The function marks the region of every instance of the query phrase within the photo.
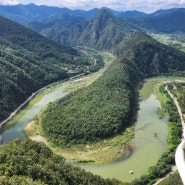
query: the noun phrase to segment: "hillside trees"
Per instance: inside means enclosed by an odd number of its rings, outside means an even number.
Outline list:
[[[71,48],[59,46],[53,42],[50,41],[28,29],[10,21],[0,16],[0,72],[1,70],[0,77],[0,121],[4,119],[34,92],[40,88],[46,85],[56,81],[62,80],[71,76],[82,73],[87,73],[98,70],[99,68],[103,66],[103,62],[101,56],[95,55],[92,60],[89,55],[84,55],[83,53]]]
[[[29,139],[18,139],[14,141],[4,145],[0,149],[0,183],[4,185],[11,184],[9,185],[20,184],[47,185],[75,185],[80,184],[84,185],[88,184],[97,185],[95,184],[102,185],[116,185],[120,183],[115,180],[105,180],[100,177],[84,171],[77,167],[73,167],[72,165],[65,162],[64,158],[57,156],[50,151],[43,143],[34,142]]]
[[[44,114],[42,122],[43,128],[46,136],[54,143],[58,145],[67,145],[91,142],[106,138],[111,137],[119,133],[122,133],[125,128],[133,121],[133,117],[136,113],[137,101],[137,90],[138,82],[142,79],[141,76],[131,62],[124,58],[120,58],[112,64],[104,74],[96,81],[91,85],[85,89],[82,89],[76,92],[69,95],[55,103],[50,105]]]

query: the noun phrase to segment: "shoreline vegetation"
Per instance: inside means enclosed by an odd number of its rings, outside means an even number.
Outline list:
[[[181,138],[182,131],[180,119],[178,112],[174,103],[171,99],[168,94],[165,90],[165,85],[167,84],[173,87],[172,83],[183,84],[184,81],[185,83],[185,78],[175,77],[156,77],[158,78],[153,78],[146,80],[150,83],[145,83],[143,89],[147,87],[148,85],[148,90],[154,92],[161,105],[161,109],[157,111],[159,118],[161,118],[164,113],[167,117],[168,121],[168,134],[167,139],[168,145],[165,151],[161,156],[156,165],[149,168],[147,173],[138,179],[134,180],[131,185],[145,184],[149,184],[151,185],[155,183],[155,185],[162,185],[164,179],[164,185],[167,180],[168,182],[168,177],[170,178],[172,177],[177,180],[178,180],[179,176],[177,170],[176,172],[175,163],[175,158],[174,160],[175,151],[180,142]],[[141,92],[141,97],[142,95],[142,90]]]
[[[27,124],[27,125],[24,130],[28,137],[32,140],[36,141],[43,142],[55,153],[62,156],[68,160],[75,163],[80,164],[84,164],[88,163],[89,164],[100,165],[108,163],[116,160],[120,158],[126,158],[132,154],[132,139],[134,136],[134,127],[131,127],[127,128],[123,135],[119,135],[110,139],[107,139],[99,142],[86,144],[87,145],[78,145],[72,146],[69,148],[63,148],[56,146],[55,146],[51,143],[44,137],[43,137],[41,124],[39,123],[39,119],[37,119]]]

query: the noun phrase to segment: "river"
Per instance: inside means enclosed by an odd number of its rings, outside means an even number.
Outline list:
[[[63,83],[59,86],[56,86],[56,87],[51,90],[53,91],[47,91],[49,92],[45,93],[41,100],[31,107],[20,119],[17,123],[16,125],[5,131],[1,134],[3,139],[2,142],[2,144],[13,140],[17,138],[24,137],[26,137],[24,130],[23,130],[27,123],[31,121],[34,117],[40,113],[41,109],[49,103],[54,101],[57,99],[64,97],[69,92],[64,92],[66,85],[67,84]]]
[[[86,170],[94,173],[100,175],[105,178],[115,178],[120,180],[124,182],[129,182],[136,178],[140,177],[146,173],[149,167],[155,165],[157,161],[165,150],[167,146],[166,140],[167,134],[167,121],[165,118],[161,120],[158,117],[157,112],[156,114],[157,109],[160,105],[156,98],[155,94],[151,94],[148,99],[140,102],[140,109],[138,113],[138,119],[135,125],[135,137],[133,140],[132,149],[133,147],[133,154],[128,158],[123,160],[119,160],[106,165],[98,166],[82,166]],[[134,171],[134,174],[130,174],[129,171]]]
[[[135,137],[132,142],[133,154],[129,158],[125,159],[121,159],[105,165],[97,166],[83,166],[83,168],[94,173],[106,178],[115,178],[122,181],[126,182],[130,182],[135,178],[137,178],[144,174],[150,166],[155,165],[157,161],[165,150],[167,145],[166,141],[167,131],[167,122],[164,117],[161,121],[158,117],[156,112],[158,107],[160,107],[160,105],[156,98],[157,97],[153,94],[151,92],[147,99],[140,101],[140,109],[138,112],[138,119],[135,125]],[[20,120],[19,120],[15,126],[7,130],[2,133],[3,139],[3,143],[13,140],[17,138],[26,136],[23,130],[26,124],[30,121],[41,111],[42,107],[46,106],[50,102],[55,101],[55,100],[64,96],[68,93],[64,91],[64,90],[67,85],[72,82],[65,82],[49,91],[43,95],[42,99],[30,108]],[[134,174],[129,174],[130,170],[134,171]]]

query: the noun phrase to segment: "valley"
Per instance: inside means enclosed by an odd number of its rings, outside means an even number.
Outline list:
[[[94,9],[86,11],[63,8],[31,5],[0,6],[0,14],[7,18],[0,17],[0,113],[0,121],[4,120],[16,110],[16,115],[5,125],[1,131],[3,146],[4,150],[0,150],[0,183],[5,185],[9,183],[26,182],[33,184],[70,185],[74,184],[137,185],[145,184],[152,185],[160,178],[169,173],[175,164],[175,150],[181,141],[182,129],[177,109],[165,89],[166,84],[179,101],[179,105],[184,113],[184,86],[182,82],[185,74],[184,31],[185,8],[174,8],[167,10],[162,10],[149,14],[135,11],[125,12],[119,12],[108,8]],[[163,181],[168,183],[173,179],[181,185],[179,174],[175,173]],[[37,13],[37,17],[32,13],[33,9]],[[16,108],[23,104],[20,110]],[[23,26],[12,21],[20,22]]]
[[[138,114],[138,121],[135,123],[134,130],[130,132],[131,136],[129,139],[129,129],[125,134],[126,137],[124,139],[124,135],[115,137],[112,141],[107,140],[106,143],[97,142],[97,144],[89,145],[88,148],[85,145],[80,151],[80,146],[75,147],[68,149],[61,149],[48,143],[44,137],[40,124],[36,122],[31,122],[26,126],[25,130],[29,137],[34,140],[39,141],[43,141],[47,143],[54,152],[63,156],[68,160],[75,159],[82,162],[77,165],[80,165],[87,162],[90,163],[86,166],[83,166],[86,170],[102,176],[105,178],[114,178],[118,179],[122,181],[131,181],[135,177],[139,177],[144,174],[145,174],[149,166],[154,165],[162,153],[165,149],[166,145],[167,125],[166,120],[159,120],[157,113],[157,107],[160,105],[153,94],[148,100],[146,95],[142,98],[147,100],[140,102],[140,110]],[[3,142],[6,142],[16,138],[17,137],[25,137],[23,130],[24,126],[36,115],[38,115],[33,105],[27,112],[26,114],[21,117],[16,126],[2,133],[3,138]],[[50,96],[54,98],[58,98],[60,92],[60,96],[66,95],[61,93],[65,88],[68,89],[76,84],[78,88],[83,86],[89,84],[90,78],[94,79],[94,76],[98,77],[100,73],[96,74],[76,80],[63,83],[65,84],[62,87],[58,84],[55,90],[48,95],[47,95],[46,91],[43,99],[34,106],[38,108],[38,105],[43,106],[41,102],[45,103],[49,100],[51,100]],[[94,166],[97,162],[97,154],[101,154],[99,163],[105,162],[109,162],[115,160],[118,156],[115,158],[111,158],[119,152],[121,146],[125,145],[131,147],[131,151],[126,151],[126,153],[119,153],[120,157],[116,161],[106,165]],[[152,92],[151,88],[146,88],[141,91],[143,92],[148,92],[149,97]],[[129,175],[130,167],[131,166],[135,173],[134,175]],[[108,155],[108,161],[102,158],[103,154],[104,156]],[[146,156],[152,156],[146,164]],[[141,134],[145,131],[147,131],[147,135]],[[134,140],[132,137],[135,129]],[[155,132],[157,134],[157,138],[154,137]],[[37,116],[36,120],[41,118]],[[163,134],[166,129],[166,135]],[[152,122],[147,123],[150,119]],[[94,165],[92,161],[96,161]],[[89,164],[93,165],[90,168]],[[154,151],[152,148],[155,148],[155,153]],[[143,166],[143,162],[144,163],[146,167]],[[149,117],[145,115],[151,115]],[[15,134],[17,129],[17,135]],[[113,170],[116,173],[112,173]],[[148,83],[153,83],[149,81]],[[49,92],[52,90],[50,88]],[[125,140],[127,142],[124,144]],[[144,162],[141,159],[143,158]]]

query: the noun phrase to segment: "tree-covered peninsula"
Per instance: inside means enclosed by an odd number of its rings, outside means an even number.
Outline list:
[[[167,73],[174,73],[174,71],[184,70],[185,58],[185,54],[179,51],[164,45],[156,41],[143,33],[139,33],[131,36],[129,40],[125,40],[122,44],[122,56],[117,59],[98,80],[88,87],[71,94],[64,98],[50,105],[44,113],[42,121],[43,129],[46,137],[48,138],[57,145],[68,145],[92,142],[101,139],[109,138],[118,134],[122,133],[127,126],[132,123],[136,114],[137,102],[138,98],[137,95],[139,82],[140,82],[146,77]]]

